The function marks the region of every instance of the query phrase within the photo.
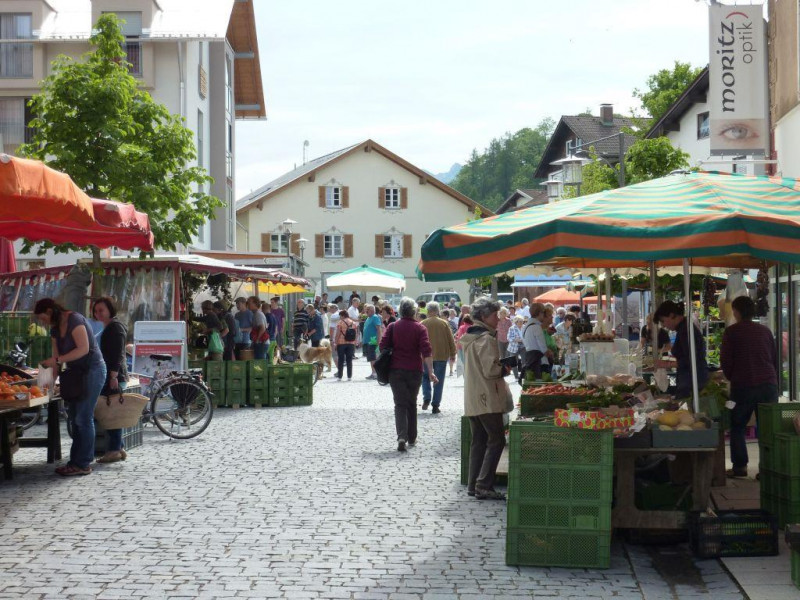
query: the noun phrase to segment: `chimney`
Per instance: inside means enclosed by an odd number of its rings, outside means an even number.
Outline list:
[[[613,104],[601,104],[600,109],[600,115],[601,125],[606,126],[612,126],[614,117],[613,114]]]

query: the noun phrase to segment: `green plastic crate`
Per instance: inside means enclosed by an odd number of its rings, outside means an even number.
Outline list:
[[[245,377],[231,378],[233,377],[226,377],[225,383],[226,389],[245,390],[247,389],[247,382]]]
[[[791,574],[792,580],[796,587],[800,588],[800,551],[791,550]]]
[[[225,378],[226,370],[226,361],[217,361],[207,360],[205,366],[205,375],[208,380],[216,380]]]
[[[506,564],[516,566],[575,567],[582,568],[608,568],[610,564],[611,532],[606,532],[574,530],[570,531],[529,528],[508,528],[506,538]]]
[[[257,388],[249,387],[248,390],[248,404],[254,405],[269,406],[269,391],[267,386]]]
[[[800,502],[800,477],[796,476],[788,476],[777,472],[766,470],[761,470],[759,475],[761,491],[769,496],[774,497],[787,502]]]
[[[766,443],[759,439],[759,470],[765,470],[774,471],[776,467],[775,447],[773,443]]]
[[[266,382],[268,379],[268,368],[269,364],[266,359],[256,359],[247,361],[247,376],[249,385],[253,386],[255,382]]]
[[[226,402],[225,406],[243,406],[247,404],[247,393],[246,388],[236,389],[227,388],[225,394]]]
[[[596,431],[562,427],[528,421],[513,421],[510,428],[509,451],[510,462],[556,465],[603,466],[611,467],[613,463],[613,434],[612,430]]]
[[[294,392],[293,403],[294,406],[311,406],[313,403],[313,388],[300,388],[302,389],[295,388]]]
[[[291,383],[276,381],[271,379],[268,386],[269,405],[273,407],[286,407],[293,406],[294,402],[294,389]]]
[[[214,407],[221,406],[227,406],[226,401],[226,389],[225,380],[220,378],[208,378],[206,381],[213,395],[212,402]]]
[[[800,476],[800,437],[794,432],[790,433],[779,433],[775,435],[773,469],[776,472],[781,475],[793,477]],[[800,496],[795,499],[800,502]]]
[[[606,505],[610,506],[612,499],[612,467],[589,467],[566,465],[554,466],[535,464],[522,464],[511,461],[509,467],[509,476],[508,499],[516,501],[539,501],[551,503],[564,503],[575,501],[587,504]]]
[[[248,370],[246,361],[227,361],[225,370],[226,378],[231,379],[237,379],[246,380]]]
[[[203,369],[203,373],[205,377],[205,366],[207,361],[200,359],[192,359],[188,361],[188,369]]]
[[[792,421],[794,417],[800,414],[800,402],[785,403],[779,402],[777,403],[758,404],[758,430],[759,440],[768,445],[772,444],[774,439],[777,434],[794,432]]]
[[[585,530],[611,532],[611,504],[602,505],[577,502],[566,502],[552,503],[548,501],[509,501],[507,508],[507,525],[509,529],[523,527],[552,530]]]
[[[783,528],[787,525],[800,523],[800,501],[790,502],[777,497],[762,492],[761,497],[761,508],[768,511],[777,516],[779,528]]]

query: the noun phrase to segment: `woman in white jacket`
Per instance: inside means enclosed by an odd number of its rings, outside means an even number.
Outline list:
[[[472,436],[468,486],[468,494],[479,499],[505,499],[505,495],[493,489],[497,467],[505,445],[505,428],[503,415],[513,410],[514,404],[510,390],[504,378],[509,370],[500,362],[499,349],[496,338],[496,329],[500,304],[488,298],[481,298],[472,305],[472,316],[474,323],[460,339],[464,357],[465,387],[464,397],[465,415],[469,417]]]

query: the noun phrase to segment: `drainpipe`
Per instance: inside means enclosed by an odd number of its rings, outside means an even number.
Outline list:
[[[184,42],[177,42],[177,55],[179,75],[179,104],[180,116],[186,119],[186,99],[185,82],[184,55],[184,47],[183,49]]]

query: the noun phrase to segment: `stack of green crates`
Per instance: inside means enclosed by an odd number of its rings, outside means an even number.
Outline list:
[[[213,395],[213,404],[215,407],[220,406],[228,406],[226,395],[226,362],[222,361],[213,361],[209,360],[205,362],[205,379]]]
[[[269,362],[265,359],[256,359],[247,361],[247,367],[248,373],[247,377],[248,397],[248,403],[258,407],[269,406],[268,368]]]
[[[471,444],[471,430],[469,417],[461,416],[461,478],[460,480],[462,485],[467,485],[469,476],[469,460]],[[498,474],[495,481],[496,485],[507,485],[508,477],[504,474]]]
[[[759,465],[761,493],[761,507],[777,516],[779,527],[800,522],[800,437],[796,433],[792,422],[795,416],[800,415],[800,402],[793,403],[778,403],[760,404],[758,409],[759,441],[760,460]]]
[[[246,361],[228,361],[225,368],[226,377],[225,389],[226,395],[225,406],[241,407],[247,404],[247,383],[248,369]]]
[[[611,431],[594,431],[559,427],[527,421],[513,421],[510,428],[508,507],[506,553],[506,564],[513,565],[594,568],[608,568],[610,563],[612,484],[613,470],[613,435]]]
[[[274,407],[305,406],[311,405],[313,399],[314,365],[301,363],[272,365],[268,366],[268,389],[269,405]]]

